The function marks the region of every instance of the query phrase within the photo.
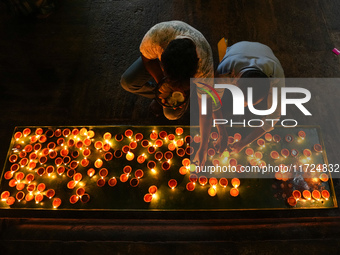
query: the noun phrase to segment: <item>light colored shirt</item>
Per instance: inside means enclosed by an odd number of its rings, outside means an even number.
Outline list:
[[[270,78],[270,87],[267,100],[268,110],[272,105],[272,91],[273,87],[278,87],[278,101],[281,102],[281,93],[280,95],[281,87],[285,86],[284,78],[285,78],[283,69],[279,61],[275,56],[272,50],[266,45],[256,42],[242,41],[229,47],[223,59],[216,70],[220,74],[225,74],[224,77],[239,78],[245,71],[257,69],[261,71]],[[281,104],[279,103],[276,109],[272,114],[263,117],[263,119],[279,119],[281,115]],[[272,123],[268,121],[264,121],[263,129],[267,132],[273,130]]]
[[[198,68],[196,73],[193,78],[213,78],[214,74],[213,59],[211,47],[203,35],[197,30],[191,26],[181,21],[170,21],[166,22],[159,23],[152,27],[145,35],[141,43],[140,48],[140,52],[148,59],[157,59],[161,60],[161,56],[164,51],[167,47],[170,42],[175,39],[186,38],[191,39],[196,46],[196,52],[199,60],[198,64]],[[197,87],[198,87],[197,92],[199,99],[201,96],[201,94],[206,93],[198,88],[202,87],[210,91],[210,89],[201,84],[196,83]],[[214,110],[221,107],[219,103],[217,106],[213,106]],[[221,90],[220,96],[224,95],[223,94],[223,90]],[[213,87],[213,84],[208,84],[212,87]]]

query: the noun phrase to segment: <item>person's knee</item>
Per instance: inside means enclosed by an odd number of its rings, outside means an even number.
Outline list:
[[[120,83],[122,88],[127,91],[129,92],[133,92],[131,90],[131,84],[132,84],[128,76],[124,73],[121,77]]]

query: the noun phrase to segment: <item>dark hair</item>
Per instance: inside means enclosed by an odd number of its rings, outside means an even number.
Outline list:
[[[247,93],[247,88],[252,86],[253,90],[253,103],[256,104],[262,101],[268,95],[270,87],[270,81],[268,78],[268,76],[261,71],[259,70],[248,70],[243,73],[240,78],[238,82],[238,86],[243,92],[246,97]],[[247,97],[244,99],[247,100]]]
[[[178,39],[172,40],[162,54],[161,59],[162,64],[165,72],[169,79],[174,80],[181,80],[190,78],[194,76],[197,71],[198,65],[198,59],[196,51],[196,46],[193,41],[189,39],[184,38],[182,39]]]

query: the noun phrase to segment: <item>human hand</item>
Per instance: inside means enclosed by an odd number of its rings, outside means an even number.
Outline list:
[[[230,154],[232,154],[230,155],[236,154],[243,150],[246,145],[243,144],[242,141],[241,141],[234,143],[231,147],[232,150]]]
[[[202,166],[202,168],[205,164],[207,157],[207,150],[206,150],[201,147],[200,147],[197,152],[194,158],[193,163],[197,166]]]
[[[230,151],[229,146],[229,144],[228,137],[223,136],[219,136],[219,137],[215,144],[214,143],[214,147],[217,153],[221,154],[220,155],[220,157],[225,150],[226,150]]]

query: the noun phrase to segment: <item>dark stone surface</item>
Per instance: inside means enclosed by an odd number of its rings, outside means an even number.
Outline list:
[[[229,45],[242,40],[258,41],[271,47],[281,62],[287,77],[340,77],[339,58],[330,51],[335,47],[340,47],[339,18],[339,2],[328,0],[247,1],[243,0],[187,1],[133,0],[129,1],[99,0],[60,0],[60,7],[47,19],[36,20],[14,17],[7,12],[4,4],[0,2],[0,165],[4,163],[14,126],[27,125],[98,125],[189,124],[188,115],[178,121],[170,122],[163,118],[156,119],[146,110],[150,100],[135,96],[124,91],[119,84],[121,74],[139,55],[139,44],[145,32],[152,26],[161,21],[177,19],[187,22],[202,32],[211,44],[217,66],[217,43],[223,36],[229,39]],[[49,216],[65,218],[126,218],[117,226],[115,220],[106,222],[95,221],[94,226],[87,226],[91,220],[70,222],[56,219],[50,221],[22,220],[1,220],[1,254],[15,254],[26,249],[45,251],[58,250],[58,254],[94,254],[103,253],[124,254],[137,253],[214,254],[218,253],[263,254],[337,254],[339,250],[339,209],[332,210],[232,212],[150,213],[94,213],[89,216],[85,213],[54,213]],[[338,133],[340,126],[339,119],[333,119],[333,125],[322,125],[331,162],[338,163],[338,146],[332,139],[331,134]],[[336,117],[339,101],[333,91],[322,88],[313,88],[313,92],[327,99],[321,109],[333,111]],[[206,218],[232,219],[211,224],[201,221]],[[46,217],[44,212],[28,213],[26,217]],[[2,213],[7,217],[20,217],[20,213],[8,211]],[[139,223],[145,226],[136,236],[133,231]],[[319,106],[314,103],[312,110],[322,116]],[[254,220],[272,218],[264,223],[265,228]],[[339,199],[340,185],[336,179],[336,189]],[[33,236],[28,232],[31,227],[35,231]],[[186,223],[187,218],[198,221]],[[175,222],[167,219],[184,219]],[[237,238],[232,237],[237,228]],[[128,219],[151,219],[137,221]],[[161,220],[152,222],[153,217]],[[95,230],[99,231],[97,239]],[[237,218],[240,223],[235,225]]]

